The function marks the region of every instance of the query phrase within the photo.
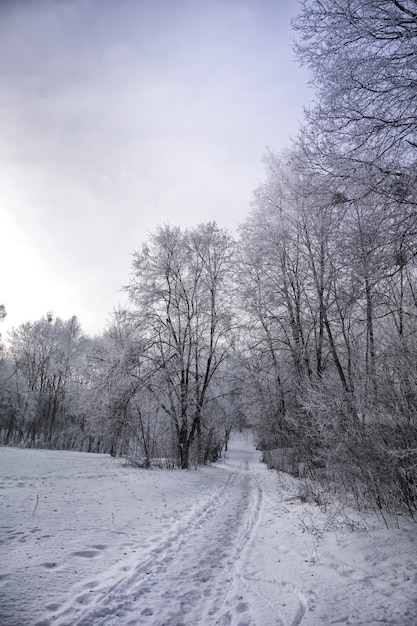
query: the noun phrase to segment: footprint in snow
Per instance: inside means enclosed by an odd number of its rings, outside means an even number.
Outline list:
[[[235,609],[238,613],[242,613],[248,610],[248,606],[247,603],[243,602],[239,602],[236,606]]]
[[[152,608],[148,607],[146,607],[141,613],[141,615],[145,616],[149,616],[153,615],[154,612]]]
[[[81,550],[73,552],[72,555],[75,556],[89,559],[91,558],[95,558],[100,555],[100,553],[106,549],[108,545],[102,544],[93,544],[95,545],[91,545],[90,549]]]
[[[54,569],[57,567],[57,563],[55,562],[44,562],[46,563],[41,563],[40,566],[44,568],[49,570]]]

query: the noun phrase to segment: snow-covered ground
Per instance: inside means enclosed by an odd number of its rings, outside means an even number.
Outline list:
[[[247,435],[235,436],[223,461],[213,466],[191,471],[141,470],[126,466],[122,460],[100,455],[69,452],[0,448],[0,622],[1,626],[61,625],[230,626],[318,626],[335,624],[416,626],[417,622],[417,525],[407,519],[388,531],[381,520],[370,513],[362,516],[329,504],[326,513],[313,504],[303,504],[295,495],[300,485],[294,478],[266,470]]]

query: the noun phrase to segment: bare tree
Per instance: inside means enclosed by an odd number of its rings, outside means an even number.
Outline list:
[[[27,414],[24,430],[32,445],[44,445],[51,447],[63,444],[64,434],[71,422],[70,393],[77,393],[76,373],[77,361],[82,349],[83,334],[76,316],[64,321],[49,314],[36,322],[28,322],[11,331],[8,352],[15,375],[15,383],[19,389],[19,395],[31,396],[28,405],[36,408]]]
[[[189,465],[191,448],[196,443],[196,461],[201,462],[204,457],[206,414],[213,386],[222,364],[227,357],[233,341],[232,325],[231,288],[233,243],[229,234],[211,222],[188,230],[167,226],[159,228],[140,252],[135,253],[133,265],[134,274],[127,290],[132,306],[131,315],[136,327],[147,344],[144,355],[152,374],[148,381],[148,388],[173,425],[176,441],[179,466],[186,469]]]
[[[325,134],[335,134],[342,150],[349,151],[350,157],[370,162],[415,164],[417,144],[417,123],[415,113],[417,106],[417,11],[415,0],[302,0],[300,14],[293,24],[299,36],[295,46],[299,59],[312,70],[313,82],[317,89],[317,101],[308,114],[309,120]]]

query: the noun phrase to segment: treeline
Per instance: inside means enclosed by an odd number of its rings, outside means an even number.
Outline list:
[[[252,215],[242,229],[244,270],[241,275],[253,341],[249,349],[257,399],[253,408],[263,429],[262,438],[270,463],[334,483],[356,496],[358,503],[371,502],[381,510],[403,510],[413,515],[417,505],[416,372],[417,138],[417,13],[415,0],[301,0],[300,13],[293,25],[297,36],[295,47],[299,60],[310,68],[316,99],[306,112],[303,128],[287,153],[267,156],[267,181],[257,189]]]
[[[184,467],[217,459],[233,426],[255,426],[266,461],[273,467],[318,480],[335,489],[353,494],[359,505],[372,503],[378,509],[414,514],[417,506],[417,122],[415,117],[417,86],[417,15],[414,1],[305,0],[294,26],[298,35],[296,50],[301,61],[310,66],[317,94],[298,137],[283,154],[267,154],[265,181],[256,189],[251,214],[233,235],[210,222],[191,229],[161,226],[134,256],[132,278],[126,288],[130,306],[115,313],[105,333],[94,339],[84,336],[76,319],[64,321],[50,317],[14,329],[3,351],[1,365],[1,437],[3,443],[56,446],[126,454],[144,466],[157,462]]]
[[[245,346],[247,377],[245,387],[246,403],[256,420],[266,459],[273,467],[336,482],[355,495],[359,503],[371,500],[378,508],[396,510],[399,504],[413,515],[417,504],[417,364],[416,215],[413,204],[407,201],[416,191],[415,186],[399,195],[395,188],[382,195],[369,189],[369,168],[363,167],[364,185],[335,183],[334,177],[310,169],[304,154],[293,152],[283,157],[269,156],[267,181],[258,189],[253,212],[242,228],[240,281],[247,327]]]
[[[0,367],[1,444],[64,448],[124,455],[144,467],[156,463],[185,468],[217,459],[233,427],[254,426],[269,465],[299,475],[329,480],[382,509],[404,507],[411,515],[416,508],[417,404],[417,308],[414,212],[403,198],[367,193],[366,199],[333,188],[328,175],[310,171],[301,154],[268,157],[268,179],[257,191],[253,210],[236,237],[212,223],[185,230],[171,226],[160,227],[134,258],[132,278],[126,289],[131,306],[116,312],[102,336],[91,338],[84,335],[77,319],[61,320],[50,315],[12,330],[3,349]]]

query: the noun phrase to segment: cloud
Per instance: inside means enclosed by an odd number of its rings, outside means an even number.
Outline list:
[[[252,189],[262,176],[262,157],[266,144],[281,148],[295,129],[308,93],[304,74],[296,68],[289,45],[289,21],[294,2],[240,1],[205,2],[201,1],[109,0],[19,0],[0,4],[0,57],[3,61],[0,106],[0,165],[5,213],[11,215],[22,240],[30,243],[17,254],[8,244],[2,254],[13,261],[11,271],[16,276],[14,293],[10,287],[0,298],[13,313],[7,324],[14,325],[37,314],[46,303],[45,293],[51,286],[56,298],[53,310],[62,316],[78,314],[82,323],[88,316],[87,331],[97,330],[108,314],[110,302],[117,303],[119,288],[127,281],[130,256],[156,224],[166,221],[187,225],[214,219],[231,228],[247,213]],[[43,267],[38,278],[39,289],[25,309],[15,314],[19,291],[17,266],[20,262]]]

